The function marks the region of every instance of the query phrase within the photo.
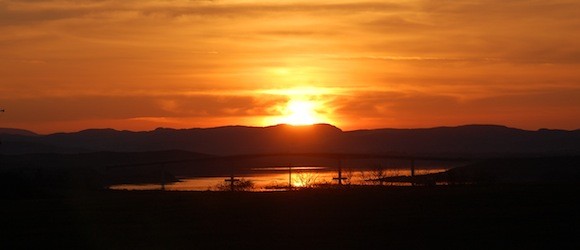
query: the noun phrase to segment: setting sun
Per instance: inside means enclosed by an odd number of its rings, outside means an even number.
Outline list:
[[[299,126],[309,125],[321,123],[328,123],[333,124],[329,116],[327,109],[329,108],[324,105],[324,103],[318,100],[310,99],[303,97],[290,97],[290,100],[283,104],[277,107],[279,115],[263,121],[268,125],[279,124],[285,124]]]
[[[528,129],[578,129],[580,122],[580,65],[577,29],[580,18],[571,18],[580,7],[580,1],[564,0],[540,1],[438,1],[416,0],[411,1],[295,0],[158,1],[152,0],[126,1],[61,0],[41,1],[0,0],[0,108],[8,111],[0,114],[0,127],[22,128],[41,133],[70,132],[92,128],[109,128],[140,131],[161,127],[182,128],[205,128],[231,125],[268,126],[284,123],[299,125],[318,123],[328,123],[346,130],[377,128],[409,128],[482,124],[497,124]]]
[[[2,210],[0,249],[77,249],[192,248],[210,249],[261,248],[427,249],[516,248],[569,248],[580,243],[580,237],[572,237],[580,222],[580,170],[580,0],[469,0],[463,1],[401,0],[0,0],[0,187]]]
[[[317,116],[315,109],[315,103],[311,101],[295,100],[291,100],[287,105],[286,109],[288,113],[285,115],[287,116],[282,119],[283,123],[293,125],[309,125],[320,122]]]
[[[277,96],[282,96],[287,100],[274,104],[271,108],[275,114],[264,118],[261,123],[267,126],[279,124],[285,124],[297,126],[301,126],[322,123],[327,123],[336,125],[337,121],[333,119],[333,107],[328,103],[333,101],[330,96],[335,95],[341,91],[339,89],[306,87],[298,87],[296,88],[261,90],[262,94]]]

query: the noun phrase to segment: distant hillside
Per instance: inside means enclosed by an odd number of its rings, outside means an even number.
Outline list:
[[[133,152],[146,151],[181,150],[217,155],[276,153],[383,153],[407,155],[456,156],[469,157],[576,155],[580,154],[580,130],[569,131],[559,130],[546,130],[530,131],[492,125],[470,125],[455,127],[443,127],[423,129],[383,129],[348,131],[343,131],[331,125],[320,124],[311,126],[295,127],[287,125],[281,125],[266,127],[254,127],[234,126],[199,129],[173,129],[161,128],[151,131],[136,132],[107,129],[93,129],[72,133],[60,133],[48,135],[0,134],[0,139],[3,143],[0,148],[0,152],[6,154],[41,153],[74,153],[104,151]]]
[[[0,135],[5,134],[15,135],[32,136],[36,136],[39,135],[31,131],[21,129],[7,128],[0,128]]]
[[[12,189],[16,187],[33,186],[100,188],[113,184],[134,183],[161,183],[161,175],[168,182],[178,181],[173,173],[180,174],[186,173],[195,175],[210,174],[220,169],[199,163],[204,163],[203,159],[212,159],[210,155],[184,151],[172,151],[140,152],[101,152],[74,154],[54,154],[50,153],[18,155],[0,155],[0,188],[5,189]]]
[[[546,130],[530,131],[494,125],[467,125],[456,127],[443,127],[423,129],[383,129],[346,132],[347,141],[352,144],[358,144],[356,148],[367,151],[396,152],[413,154],[449,156],[453,155],[469,157],[481,157],[541,155],[564,155],[580,153],[580,130],[571,131],[557,130]]]
[[[407,176],[384,177],[382,181],[393,182],[414,182],[421,185],[432,185],[436,183],[461,184],[482,184],[547,183],[570,183],[577,184],[580,180],[580,156],[562,156],[560,157],[538,157],[516,158],[500,158],[481,160],[468,165],[453,168],[445,172],[423,175],[419,175],[414,178]]]

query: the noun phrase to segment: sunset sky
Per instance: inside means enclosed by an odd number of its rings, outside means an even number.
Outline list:
[[[331,123],[345,130],[388,127],[407,128],[480,124],[498,124],[527,129],[549,128],[580,129],[580,0],[480,0],[458,1],[442,0],[356,1],[350,0],[288,1],[217,0],[213,1],[175,0],[156,1],[146,0],[111,1],[107,0],[0,0],[0,108],[7,110],[0,114],[0,127],[16,127],[43,133],[99,128],[149,130],[159,127],[187,128],[232,125],[266,126],[281,123]]]

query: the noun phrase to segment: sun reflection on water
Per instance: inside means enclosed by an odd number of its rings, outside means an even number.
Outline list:
[[[246,174],[241,177],[254,183],[254,189],[251,191],[283,191],[288,190],[289,186],[288,182],[289,178],[288,167],[281,167],[277,168],[266,168],[270,170],[258,171],[250,175]],[[320,184],[336,184],[333,178],[337,176],[337,172],[321,167],[305,167],[300,170],[291,171],[292,188],[301,188],[314,187]],[[213,177],[181,177],[179,182],[172,183],[165,185],[165,190],[174,191],[217,191],[216,186],[223,183],[228,176],[215,176]],[[369,181],[376,174],[371,170],[351,170],[347,169],[342,171],[343,177],[348,177],[344,184],[361,185],[377,185],[377,182]],[[131,184],[112,185],[109,189],[120,190],[157,190],[161,188],[160,184],[147,184],[141,185]],[[406,169],[389,169],[384,171],[383,175],[386,177],[391,176],[410,176],[410,170]],[[446,171],[447,169],[420,169],[416,170],[416,174],[426,174]],[[391,185],[395,186],[410,185],[405,183],[393,183],[383,182],[382,185]]]

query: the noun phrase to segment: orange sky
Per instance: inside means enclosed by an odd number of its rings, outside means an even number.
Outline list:
[[[58,0],[46,1],[0,0],[0,107],[7,111],[0,114],[0,127],[18,127],[44,133],[108,127],[119,129],[148,130],[158,127],[190,128],[229,125],[263,126],[291,120],[294,107],[308,107],[309,121],[332,123],[346,130],[385,127],[425,127],[470,124],[499,124],[528,129],[547,128],[580,129],[580,2],[573,0],[534,1],[514,0],[437,1],[425,0],[393,1],[285,1],[218,0],[214,1],[174,0],[162,1],[140,0]]]

